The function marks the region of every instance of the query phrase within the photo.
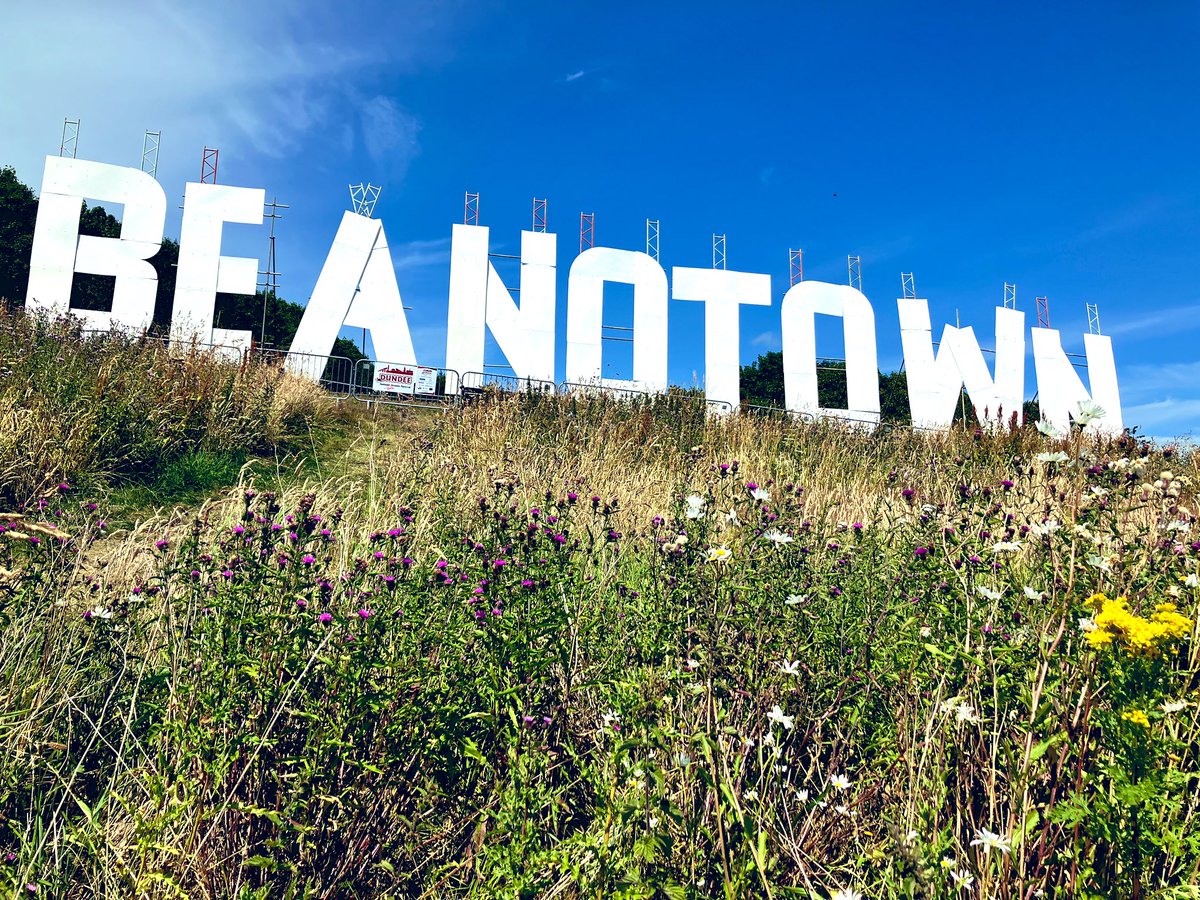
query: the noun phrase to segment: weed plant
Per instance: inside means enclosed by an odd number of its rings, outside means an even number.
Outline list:
[[[53,319],[5,313],[0,305],[0,504],[11,508],[50,493],[60,481],[132,480],[168,488],[183,477],[179,487],[212,478],[201,469],[228,469],[228,460],[303,442],[312,426],[328,418],[329,403],[314,385],[265,364],[230,365],[203,347],[168,348],[162,341],[114,333],[87,333],[77,319]]]
[[[219,499],[112,534],[99,501],[64,483],[0,523],[0,880],[12,895],[123,898],[629,897],[989,898],[1186,896],[1199,882],[1196,611],[1200,577],[1191,462],[1130,439],[1044,438],[1035,431],[867,434],[838,427],[709,415],[679,396],[645,404],[502,397],[406,424],[364,420],[342,463],[326,458],[318,477],[248,479]]]

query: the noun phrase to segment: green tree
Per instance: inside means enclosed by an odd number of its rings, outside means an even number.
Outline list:
[[[0,300],[6,301],[10,308],[23,305],[28,284],[28,268],[38,204],[37,198],[32,189],[18,179],[14,167],[0,168]]]
[[[749,364],[741,367],[741,403],[752,405],[779,408],[785,408],[782,352],[768,351]],[[880,373],[881,420],[888,423],[907,424],[911,421],[908,399],[907,380],[903,372]],[[818,401],[822,407],[834,409],[848,409],[847,387],[844,361],[820,360],[817,365]]]

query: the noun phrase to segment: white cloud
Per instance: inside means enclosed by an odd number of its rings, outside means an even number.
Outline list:
[[[1200,303],[1191,305],[1171,307],[1147,314],[1141,313],[1132,318],[1118,318],[1115,323],[1106,319],[1104,323],[1104,331],[1111,336],[1128,335],[1157,331],[1160,335],[1171,334],[1193,330],[1200,326]]]
[[[354,132],[361,128],[363,145],[372,157],[387,158],[401,175],[416,150],[417,118],[390,98],[372,90],[359,110],[357,81],[377,80],[380,74],[402,72],[449,52],[440,36],[452,16],[408,2],[361,14],[307,0],[285,4],[182,4],[160,0],[139,4],[101,4],[70,0],[64,3],[16,4],[5,11],[5,33],[18,36],[0,57],[0,121],[5,164],[13,164],[24,181],[39,186],[44,155],[57,153],[63,117],[80,118],[79,156],[117,164],[138,165],[144,130],[162,131],[159,177],[164,184],[178,185],[199,175],[202,147],[219,147],[222,182],[248,185],[282,159],[347,154],[356,144]]]
[[[384,167],[398,178],[403,177],[410,163],[419,151],[417,136],[421,126],[418,120],[386,96],[378,95],[363,104],[361,113],[364,144],[368,153],[375,163]]]
[[[751,341],[751,346],[756,347],[777,348],[781,343],[781,337],[777,332],[767,331],[756,335]]]
[[[571,73],[567,74],[564,80],[568,83],[575,81],[585,76],[586,71],[581,69]]]
[[[399,272],[434,267],[444,267],[448,270],[450,258],[451,238],[447,237],[438,239],[410,241],[390,249],[395,270]]]
[[[1195,433],[1197,424],[1200,420],[1200,397],[1181,399],[1170,397],[1166,399],[1125,407],[1122,412],[1126,425],[1130,427],[1138,427],[1141,431],[1158,435],[1186,436]]]

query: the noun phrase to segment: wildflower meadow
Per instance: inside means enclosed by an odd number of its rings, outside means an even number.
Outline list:
[[[443,411],[382,409],[331,400],[284,373],[10,321],[0,396],[0,885],[7,896],[82,898],[718,897],[819,898],[1183,898],[1200,894],[1197,458],[1138,440],[1020,430],[874,433],[778,418],[715,416],[683,396],[632,401],[491,395]],[[201,471],[181,490],[180,465]]]

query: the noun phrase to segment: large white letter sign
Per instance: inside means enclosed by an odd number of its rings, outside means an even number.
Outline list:
[[[786,406],[790,410],[822,417],[839,418],[875,426],[880,421],[880,406],[877,353],[873,308],[867,298],[854,287],[804,280],[792,286],[784,296],[781,312],[785,398]],[[845,351],[848,410],[828,409],[819,407],[816,355],[815,314],[842,317]]]
[[[171,326],[171,341],[185,342],[196,341],[238,347],[248,347],[252,338],[252,332],[213,328],[216,293],[256,294],[259,261],[253,258],[221,256],[223,223],[262,224],[266,190],[189,182],[186,186],[175,294]]]
[[[56,316],[71,313],[82,318],[89,327],[102,329],[121,328],[141,331],[149,327],[153,316],[158,276],[148,260],[161,248],[167,201],[162,187],[149,175],[137,169],[68,158],[47,157],[31,254],[26,309],[43,311]],[[116,276],[111,313],[69,308],[73,274],[77,273]],[[125,205],[120,239],[78,235],[83,201],[85,197]]]
[[[731,270],[672,267],[672,299],[705,302],[705,378],[706,396],[709,401],[728,403],[735,410],[740,404],[740,376],[739,359],[740,349],[739,304],[770,306],[771,291],[770,276],[765,274],[736,272]]]
[[[644,252],[597,247],[585,251],[577,257],[570,269],[568,284],[567,339],[565,380],[569,382],[660,393],[667,389],[667,279],[662,267]],[[603,287],[605,282],[631,284],[634,290],[633,331],[633,371],[631,380],[606,379],[602,377],[602,337]]]
[[[925,299],[897,299],[912,425],[920,428],[943,429],[951,426],[961,389],[965,386],[974,406],[980,424],[1005,425],[1016,413],[1017,423],[1021,424],[1024,389],[1024,314],[1016,309],[996,308],[996,335],[995,378],[991,376],[971,327],[944,326],[940,349],[934,354],[928,305]]]
[[[1088,429],[1118,435],[1124,428],[1111,337],[1085,333],[1084,338],[1088,375],[1091,391],[1090,395],[1063,350],[1059,330],[1035,327],[1031,331],[1037,380],[1039,409],[1042,420],[1060,430],[1069,428],[1069,417],[1079,412],[1079,403],[1090,399],[1103,408],[1105,415],[1091,423]]]
[[[313,368],[311,356],[329,356],[342,325],[370,329],[377,361],[407,365],[417,364],[409,329],[381,221],[346,211],[290,348],[289,370],[316,379],[320,378],[324,366]]]
[[[519,309],[488,257],[488,227],[457,224],[453,227],[449,292],[446,367],[457,372],[484,372],[485,326],[491,331],[517,377],[553,382],[555,347],[556,234],[524,231],[521,237],[520,302]]]

